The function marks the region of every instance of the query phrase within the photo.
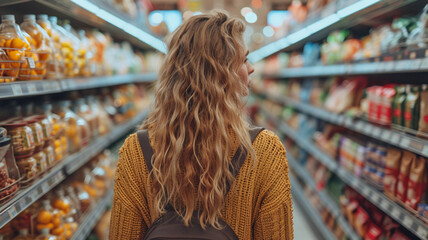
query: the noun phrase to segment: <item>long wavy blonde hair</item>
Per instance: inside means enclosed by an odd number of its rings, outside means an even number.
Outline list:
[[[248,90],[246,84],[240,79],[238,72],[246,58],[243,37],[245,26],[241,20],[229,17],[227,13],[220,11],[214,11],[208,14],[194,16],[185,21],[172,35],[167,43],[168,49],[156,86],[154,107],[141,129],[150,129],[150,136],[155,138],[156,144],[152,161],[153,169],[151,173],[154,180],[154,188],[153,192],[155,209],[158,214],[164,213],[168,201],[188,225],[195,209],[200,210],[200,223],[205,228],[207,224],[220,229],[219,220],[225,196],[227,184],[232,184],[234,177],[229,169],[232,141],[230,137],[233,132],[245,150],[254,157],[254,152],[248,131],[249,126],[245,119],[243,95]]]

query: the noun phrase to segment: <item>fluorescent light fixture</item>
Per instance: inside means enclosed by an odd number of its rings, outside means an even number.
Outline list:
[[[128,23],[120,18],[102,9],[96,5],[86,0],[70,0],[75,4],[88,11],[107,22],[121,29],[130,35],[136,38],[159,51],[163,53],[167,51],[165,43],[161,40],[144,31],[137,27],[132,24]]]
[[[333,25],[338,22],[343,18],[347,17],[355,13],[365,9],[381,1],[382,0],[359,0],[359,1],[344,8],[324,18],[317,21],[302,29],[287,36],[265,46],[250,53],[248,56],[249,61],[254,63],[285,48],[298,42],[313,34]]]
[[[351,15],[357,12],[369,7],[374,4],[379,2],[382,0],[361,0],[357,2],[338,11],[337,14],[340,18],[343,18]]]

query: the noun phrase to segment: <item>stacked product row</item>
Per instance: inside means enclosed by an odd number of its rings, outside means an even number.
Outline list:
[[[148,72],[156,71],[161,56],[151,53],[144,55],[139,52],[134,52],[130,44],[125,42],[121,44],[114,43],[111,37],[96,30],[88,31],[82,30],[76,31],[66,20],[62,26],[58,24],[57,16],[37,15],[37,22],[35,15],[24,15],[22,24],[15,23],[15,15],[3,15],[0,27],[0,82],[11,82],[17,80],[61,79],[62,78],[79,77]]]
[[[26,209],[8,224],[0,230],[0,238],[4,240],[12,239],[15,240],[27,240],[31,239],[44,240],[67,240],[72,238],[86,214],[94,208],[102,198],[106,196],[111,188],[113,179],[116,160],[111,156],[110,152],[107,150],[94,158],[80,170],[55,189],[47,194],[41,199]]]
[[[322,219],[337,239],[349,239],[335,209],[340,209],[341,214],[359,237],[366,240],[393,239],[401,239],[406,240],[415,239],[414,236],[383,212],[347,185],[338,177],[325,166],[294,143],[292,139],[285,138],[284,142],[290,162],[297,161],[298,167],[304,169],[304,174],[308,177],[300,176],[302,171],[294,169],[295,165],[290,163],[292,172],[297,172],[293,175],[299,176],[300,181],[306,195],[314,208],[319,212]],[[254,120],[257,125],[270,126],[274,129],[277,127],[267,119],[265,115],[256,113],[254,116]],[[279,116],[281,107],[272,103],[265,103],[271,111],[276,112]],[[325,190],[329,197],[326,199],[320,196],[320,192]],[[331,208],[329,203],[324,201],[333,201],[337,207]],[[299,122],[297,127],[307,126],[304,122]],[[308,182],[307,178],[312,178],[314,187]],[[301,136],[304,129],[298,127]],[[292,186],[295,188],[300,188],[300,186]],[[290,110],[284,110],[285,113]]]
[[[101,136],[105,135],[111,131],[115,125],[121,124],[132,118],[140,111],[148,106],[150,100],[147,94],[145,85],[124,85],[113,88],[88,91],[87,93],[72,92],[61,96],[54,96],[43,101],[31,102],[27,100],[19,101],[10,101],[9,104],[5,103],[1,115],[4,119],[0,123],[0,175],[2,180],[0,188],[1,204],[5,203],[21,187],[26,187],[34,183],[36,179],[63,160],[67,156],[80,151]]]
[[[425,50],[427,46],[426,42],[428,37],[428,4],[420,15],[408,17],[402,17],[394,19],[392,23],[385,24],[371,30],[370,34],[360,39],[353,37],[352,33],[348,30],[335,31],[330,34],[321,45],[317,43],[306,43],[303,52],[281,53],[268,59],[264,72],[270,74],[276,72],[281,68],[296,68],[315,65],[321,63],[325,65],[375,59],[385,57],[384,60],[398,60],[408,58],[421,58],[426,57]]]

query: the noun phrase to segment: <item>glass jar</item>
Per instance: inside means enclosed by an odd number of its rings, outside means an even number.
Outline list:
[[[44,140],[43,130],[37,119],[38,118],[30,117],[29,118],[25,118],[24,121],[26,121],[31,129],[33,133],[33,137],[35,145],[35,152],[39,152],[42,151],[45,143]]]
[[[22,184],[26,185],[32,181],[38,175],[39,171],[36,160],[32,155],[29,155],[25,156],[17,156],[16,159],[16,163],[23,179]]]
[[[46,155],[44,151],[38,151],[40,152],[36,152],[33,154],[33,158],[36,160],[39,173],[41,173],[45,172],[48,168],[47,160]]]
[[[65,135],[67,143],[68,149],[68,153],[74,153],[78,151],[82,148],[83,143],[82,142],[81,129],[78,125],[78,121],[79,117],[72,111],[70,109],[71,102],[67,100],[58,102],[56,112],[65,123]],[[62,138],[61,141],[62,144]]]
[[[82,186],[83,185],[78,185],[77,188],[77,196],[79,200],[79,202],[81,213],[85,213],[89,208],[91,203],[90,196],[87,191],[84,190]]]
[[[6,129],[0,127],[0,202],[8,199],[15,194],[19,187],[20,174],[16,165],[11,146],[11,138],[7,137]]]
[[[35,145],[33,133],[32,129],[28,126],[27,122],[20,120],[21,121],[8,122],[2,125],[7,129],[9,136],[11,136],[12,142],[13,147],[15,156],[24,156],[33,154],[35,149]]]
[[[56,162],[54,149],[52,145],[54,145],[53,144],[45,147],[43,151],[45,153],[48,167],[49,168],[55,165]]]
[[[52,121],[49,120],[46,115],[38,115],[34,118],[37,119],[39,124],[41,125],[43,134],[44,147],[45,147],[53,143],[52,128]]]
[[[31,46],[21,31],[19,27],[15,22],[15,15],[2,15],[1,19],[2,21],[0,28],[0,48],[6,52],[9,61],[4,63],[6,69],[9,69],[4,71],[4,75],[15,78],[19,77],[21,64],[26,63],[25,59],[27,58],[30,62],[35,60],[30,57],[32,56],[27,57],[25,54],[27,50],[31,50]]]
[[[32,240],[32,239],[29,234],[28,231],[28,229],[20,229],[19,231],[19,235],[12,239],[15,240]]]

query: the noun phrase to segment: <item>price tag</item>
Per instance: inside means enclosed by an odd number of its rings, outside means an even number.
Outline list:
[[[372,133],[373,125],[369,124],[364,124],[364,132],[369,135],[370,134]]]
[[[400,135],[396,133],[392,133],[391,135],[392,135],[390,140],[390,144],[391,143],[395,145],[397,145],[399,143],[400,139]]]
[[[385,67],[385,71],[388,72],[393,71],[395,66],[395,63],[392,61],[388,61],[390,62],[386,62]]]
[[[367,187],[362,187],[361,189],[363,194],[366,196],[370,196],[370,189]]]
[[[31,195],[27,196],[23,199],[25,199],[25,203],[22,205],[25,206],[30,205],[31,204],[33,200],[31,196]]]
[[[403,137],[400,142],[400,146],[404,148],[408,148],[410,144],[410,139],[406,137]]]
[[[10,87],[12,87],[13,94],[16,95],[22,95],[22,90],[21,85],[15,84],[14,84]]]
[[[6,212],[1,215],[0,216],[0,226],[3,226],[12,219],[11,218]]]
[[[31,69],[34,69],[36,67],[34,59],[32,57],[28,57],[26,58],[28,63],[28,64]]]
[[[349,127],[349,128],[353,126],[353,123],[351,118],[350,117],[346,117],[345,120],[345,126]]]
[[[422,153],[425,157],[428,157],[428,145],[425,145],[423,148]]]
[[[36,85],[33,83],[28,83],[27,86],[28,92],[31,94],[38,92],[37,91]]]
[[[379,72],[383,72],[384,71],[386,67],[386,63],[384,62],[379,62],[377,67],[377,71]]]
[[[423,59],[423,60],[421,64],[419,69],[422,70],[427,70],[428,68],[428,58],[427,58]]]
[[[372,136],[376,138],[380,138],[381,133],[381,129],[378,127],[374,127],[372,132]]]
[[[412,139],[411,141],[410,139],[410,145],[409,143],[410,148],[414,149],[418,151],[422,151],[425,145],[422,143],[416,140]]]
[[[21,202],[23,204],[24,203],[24,199],[22,199],[18,202],[17,203],[16,205],[15,203],[15,208],[18,213],[22,210],[21,206]]]
[[[355,125],[355,130],[359,132],[363,130],[364,126],[364,124],[360,121],[358,121]]]
[[[41,196],[43,193],[44,192],[42,186],[39,186],[36,191],[37,191],[37,196]]]
[[[422,226],[419,225],[416,232],[419,234],[417,235],[423,238],[421,239],[428,237],[428,229],[426,227]]]
[[[382,201],[381,200],[380,205],[384,210],[388,209],[389,203],[386,201]]]
[[[396,65],[396,70],[405,70],[407,66],[407,64],[405,60],[400,60],[402,61],[398,61]]]
[[[409,227],[411,227],[413,222],[411,218],[407,216],[404,216],[403,225]]]
[[[386,141],[390,140],[391,134],[392,133],[388,130],[383,130],[382,134],[381,135],[382,140]]]
[[[14,218],[18,214],[14,206],[12,206],[8,211],[8,213],[10,217],[10,218]]]
[[[414,70],[418,70],[420,67],[423,61],[422,59],[414,59],[416,60],[412,60],[410,65],[409,69]]]
[[[396,207],[392,209],[391,215],[397,219],[398,217],[399,219],[400,213],[399,208],[398,210]]]

